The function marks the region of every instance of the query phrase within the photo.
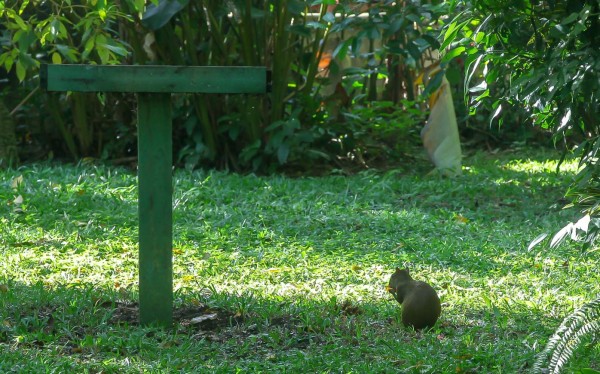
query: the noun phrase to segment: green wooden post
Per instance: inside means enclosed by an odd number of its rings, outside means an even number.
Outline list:
[[[138,98],[138,168],[139,200],[138,204],[139,214],[139,299],[140,323],[145,324],[157,321],[165,325],[171,325],[173,300],[172,293],[172,177],[172,132],[170,94],[162,93],[139,93]]]
[[[138,93],[138,149],[139,223],[139,262],[140,324],[154,323],[165,326],[172,325],[173,287],[172,256],[172,147],[170,93],[265,93],[267,89],[267,70],[263,67],[192,67],[170,66],[123,66],[73,65],[41,65],[40,84],[46,91],[115,92],[125,92]]]

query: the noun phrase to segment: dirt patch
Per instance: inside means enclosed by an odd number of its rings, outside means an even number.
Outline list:
[[[244,316],[225,310],[211,307],[203,304],[194,306],[184,306],[173,309],[173,324],[179,328],[208,331],[214,331],[223,328],[242,324],[244,321]],[[136,302],[106,302],[102,307],[115,308],[109,321],[110,323],[120,325],[126,324],[131,325],[139,325],[139,304]]]

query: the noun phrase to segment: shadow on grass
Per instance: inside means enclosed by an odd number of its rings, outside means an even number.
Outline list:
[[[346,302],[338,304],[312,302],[310,308],[301,307],[283,310],[280,303],[251,296],[223,294],[213,295],[201,303],[180,304],[174,311],[174,327],[169,329],[138,325],[138,310],[136,302],[117,298],[114,291],[83,285],[77,289],[66,287],[47,287],[41,282],[30,286],[10,281],[0,300],[3,322],[0,326],[0,346],[5,354],[0,363],[0,369],[20,367],[21,372],[38,372],[44,368],[122,370],[131,370],[130,358],[142,356],[143,361],[154,361],[154,366],[169,357],[185,357],[189,352],[217,358],[226,367],[235,367],[235,360],[244,358],[262,361],[270,352],[299,351],[312,352],[324,345],[345,343],[357,346],[356,334],[361,328],[347,321],[363,314],[363,307]],[[375,324],[380,333],[393,324],[389,319]],[[240,302],[246,303],[247,309],[242,311],[236,308]],[[196,362],[187,369],[202,367],[202,362]],[[214,300],[221,300],[218,306],[214,304]]]
[[[391,269],[408,261],[423,269],[449,270],[464,277],[463,292],[470,282],[531,268],[531,261],[520,255],[535,236],[560,222],[560,218],[549,218],[548,207],[560,200],[562,179],[545,173],[504,168],[479,170],[474,164],[466,175],[454,180],[369,172],[350,177],[300,178],[241,176],[212,173],[176,174],[174,225],[175,241],[181,253],[176,253],[177,274],[204,276],[211,271],[230,287],[244,283],[247,273],[276,271],[287,266],[298,270],[290,273],[295,282],[310,285],[320,267],[332,269],[317,276],[356,286],[366,282],[380,282],[372,272],[372,264]],[[89,360],[100,366],[104,359],[133,357],[143,351],[152,361],[164,354],[181,355],[177,349],[228,360],[252,357],[263,361],[273,352],[290,350],[317,351],[324,345],[363,346],[366,337],[382,344],[381,361],[397,360],[396,353],[408,349],[406,345],[414,336],[402,334],[395,316],[398,308],[392,300],[384,306],[374,296],[358,303],[334,299],[324,301],[296,294],[272,299],[251,294],[247,289],[238,292],[212,291],[207,297],[198,292],[179,291],[182,300],[175,311],[176,325],[171,332],[137,327],[137,307],[131,295],[120,296],[115,289],[81,285],[51,288],[41,283],[32,286],[7,281],[10,291],[0,295],[6,322],[0,335],[0,343],[15,352],[38,350],[73,358],[72,363]],[[8,256],[33,248],[37,256],[63,251],[97,251],[95,259],[120,256],[123,244],[137,248],[137,207],[134,175],[120,172],[113,179],[105,169],[69,169],[68,174],[48,171],[25,174],[25,184],[16,190],[3,186],[0,195],[14,203],[5,205],[1,240]],[[489,305],[474,305],[463,311],[456,305],[449,306],[460,318],[442,316],[438,333],[455,342],[443,352],[449,358],[471,350],[460,336],[476,329],[475,339],[484,346],[494,347],[500,334],[512,334],[524,340],[530,330],[529,322],[543,319],[540,310],[495,308],[490,300]],[[431,349],[417,344],[413,354],[422,356]],[[18,213],[13,199],[18,193],[25,198]],[[178,333],[191,338],[191,348],[177,338]],[[282,273],[273,282],[290,282]],[[29,264],[20,258],[20,265],[36,266],[34,257]],[[113,363],[116,370],[125,368],[127,363]],[[204,262],[203,267],[195,273],[194,265]],[[251,281],[266,282],[258,276]],[[351,269],[366,269],[360,274]]]
[[[174,237],[177,246],[199,252],[189,260],[198,260],[215,249],[229,253],[240,252],[244,256],[262,261],[266,252],[275,266],[286,261],[297,264],[299,252],[347,268],[368,263],[386,264],[392,269],[407,262],[444,268],[453,267],[466,273],[480,272],[483,277],[492,269],[504,265],[496,260],[504,253],[523,251],[540,232],[559,229],[560,218],[549,219],[548,215],[558,214],[562,193],[560,176],[537,170],[520,169],[510,166],[510,159],[504,159],[495,167],[480,167],[481,160],[471,163],[466,174],[454,180],[371,172],[348,177],[304,178],[297,179],[231,175],[216,173],[177,173],[174,197]],[[36,169],[21,171],[25,182],[14,191],[5,189],[3,196],[23,195],[25,202],[18,213],[14,205],[4,205],[8,225],[23,227],[23,236],[17,230],[7,231],[1,242],[11,248],[44,247],[59,249],[63,247],[103,248],[106,256],[118,254],[121,245],[137,247],[137,208],[135,178],[131,172],[97,167],[80,167],[56,171]],[[479,158],[494,158],[486,155]]]
[[[293,352],[303,352],[300,367],[309,363],[305,359],[337,361],[333,358],[321,358],[323,351],[349,349],[350,355],[337,358],[350,365],[368,365],[361,354],[374,344],[379,347],[372,363],[384,367],[401,369],[415,358],[426,360],[450,356],[454,366],[491,368],[503,358],[472,364],[473,356],[468,344],[443,344],[457,336],[471,336],[478,341],[481,351],[498,344],[498,333],[524,338],[529,334],[527,323],[531,322],[529,316],[512,313],[510,319],[519,323],[516,327],[508,322],[509,317],[480,311],[470,315],[470,320],[460,325],[452,325],[444,314],[433,332],[413,332],[400,326],[397,316],[397,305],[390,300],[391,307],[382,310],[379,305],[351,302],[300,300],[298,304],[286,304],[250,295],[213,294],[201,302],[181,304],[174,311],[175,326],[170,329],[137,326],[137,303],[117,298],[115,291],[82,285],[80,289],[57,287],[50,289],[41,283],[31,286],[12,283],[2,297],[4,322],[0,328],[0,346],[7,354],[5,364],[20,362],[25,372],[49,367],[56,368],[135,371],[131,359],[137,357],[144,362],[153,362],[154,368],[172,364],[169,360],[180,360],[181,369],[203,368],[202,358],[220,362],[224,368],[233,369],[241,360],[254,361],[267,367]],[[533,352],[521,353],[519,361],[523,364],[533,358]],[[246,310],[238,310],[239,302],[246,303]],[[431,345],[436,345],[436,352],[432,354]]]

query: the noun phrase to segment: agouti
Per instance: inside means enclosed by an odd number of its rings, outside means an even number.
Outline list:
[[[415,329],[430,328],[434,326],[441,313],[441,305],[440,300],[435,290],[428,284],[424,282],[413,280],[409,273],[409,269],[402,269],[396,268],[389,281],[387,289],[402,306],[402,321],[405,326],[411,326]]]

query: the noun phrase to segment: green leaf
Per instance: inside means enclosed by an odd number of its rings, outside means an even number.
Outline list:
[[[451,85],[456,85],[460,83],[462,76],[462,69],[457,66],[448,66],[446,72],[446,77]]]
[[[134,7],[136,11],[141,12],[144,10],[145,4],[145,0],[134,0]]]
[[[19,9],[18,14],[21,15],[24,11],[25,9],[28,5],[30,1],[28,0],[24,0]]]
[[[243,162],[247,162],[253,159],[258,155],[261,145],[261,140],[256,140],[256,141],[242,149],[240,153],[240,158]]]
[[[420,36],[423,39],[427,42],[432,49],[439,49],[440,45],[439,41],[435,38],[430,35],[424,34]]]
[[[95,37],[90,37],[86,42],[84,48],[84,50],[82,54],[82,59],[87,59],[87,58],[93,49],[95,45]]]
[[[11,17],[19,27],[21,29],[26,31],[28,28],[27,24],[25,23],[21,17],[13,12]]]
[[[77,51],[73,48],[66,45],[61,44],[57,44],[59,45],[56,45],[56,48],[61,55],[67,59],[70,63],[78,62]]]
[[[6,55],[6,57],[4,63],[5,68],[7,72],[10,72],[14,63],[14,57],[7,52],[5,55]]]
[[[485,82],[489,84],[491,84],[496,81],[497,78],[499,74],[499,70],[493,68],[489,70],[485,76]]]
[[[568,35],[569,38],[574,38],[580,34],[585,30],[586,30],[586,27],[584,23],[580,21],[579,21],[573,26],[572,30]]]
[[[334,50],[332,54],[333,57],[342,60],[346,57],[348,49],[351,43],[351,39],[347,39],[347,40],[337,46]]]
[[[402,17],[394,20],[390,25],[388,31],[387,29],[387,34],[392,35],[396,33],[404,27],[406,21],[404,17]]]
[[[483,32],[479,31],[475,36],[474,40],[476,44],[477,43],[481,43],[481,41],[485,38],[486,34]]]
[[[579,18],[579,14],[575,12],[573,13],[572,13],[563,20],[560,24],[563,25],[567,25],[573,22]]]
[[[101,45],[97,45],[96,50],[97,53],[100,58],[101,63],[104,64],[109,64],[110,62],[110,52],[108,49]]]
[[[27,51],[31,46],[35,44],[36,40],[36,36],[34,32],[30,30],[18,30],[15,34],[16,42],[20,51]]]
[[[468,74],[466,75],[464,85],[466,90],[468,88],[473,77],[476,72],[479,65],[483,60],[485,56],[482,54],[473,54],[469,55],[465,61],[465,65],[467,69]]]
[[[20,82],[23,82],[26,76],[26,69],[25,67],[20,60],[17,60],[16,63],[16,73],[17,77]]]
[[[327,12],[323,17],[322,19],[326,22],[330,23],[334,23],[335,21],[335,17],[332,12]]]
[[[287,5],[287,9],[290,14],[297,15],[302,15],[305,9],[305,2],[302,0],[290,0],[286,1]]]
[[[406,46],[409,53],[413,58],[416,62],[417,61],[421,58],[422,52],[416,45],[412,43],[408,43]]]
[[[60,54],[58,52],[54,52],[53,54],[52,52],[52,57],[51,57],[53,65],[54,64],[60,64],[62,63],[62,59]]]
[[[96,36],[95,44],[95,48],[96,52],[100,58],[102,64],[107,64],[109,61],[110,55],[109,51],[106,47],[107,40],[105,36],[101,34],[100,34]]]
[[[96,38],[97,37],[93,36],[87,40],[83,48],[83,52],[82,56],[84,59],[87,58],[87,57],[94,48],[94,47],[96,44]]]
[[[451,61],[454,58],[460,55],[464,52],[466,48],[463,46],[459,46],[457,47],[452,49],[445,54],[442,59],[442,63],[447,63]]]
[[[103,45],[105,47],[111,51],[119,55],[124,57],[128,56],[129,53],[125,47],[114,44],[111,40],[111,43],[107,43]]]
[[[297,24],[299,25],[293,25],[289,27],[290,34],[291,33],[307,38],[310,38],[312,35],[312,31],[302,24]]]
[[[169,22],[172,17],[183,9],[189,2],[189,0],[159,0],[156,5],[153,3],[147,6],[146,11],[143,15],[141,21],[142,25],[152,30],[157,30],[159,29]]]
[[[50,22],[49,34],[50,33],[51,38],[49,38],[49,41],[52,42],[57,38],[61,36],[61,31],[63,31],[65,36],[66,34],[66,28],[61,23],[59,19],[55,18]]]
[[[436,73],[426,86],[422,94],[423,97],[427,97],[431,94],[430,93],[438,89],[440,86],[442,82],[444,76],[444,72],[445,71],[441,70],[440,71]]]
[[[490,96],[490,91],[489,89],[485,89],[482,94],[481,94],[475,98],[474,97],[474,101],[480,101],[482,99]],[[498,110],[497,108],[497,112],[499,113],[500,106]]]
[[[326,29],[327,27],[326,25],[316,21],[311,21],[306,23],[306,27],[316,29]]]
[[[285,164],[287,161],[290,152],[289,145],[285,143],[284,143],[279,146],[277,153],[278,160],[280,164]]]
[[[457,34],[461,31],[464,26],[467,25],[470,20],[468,20],[458,23],[455,21],[450,24],[444,35],[444,37],[443,41],[440,46],[441,51],[442,50],[446,48],[446,47],[456,40],[456,38]]]

